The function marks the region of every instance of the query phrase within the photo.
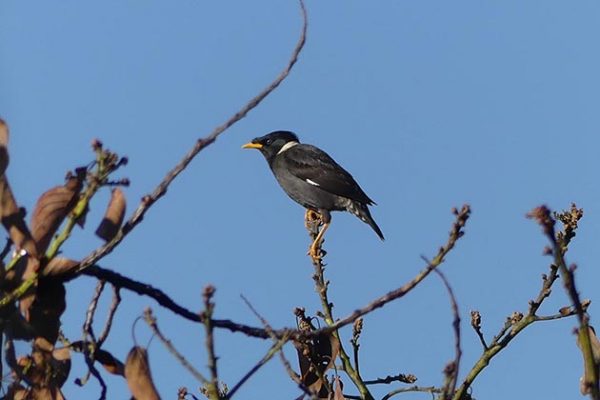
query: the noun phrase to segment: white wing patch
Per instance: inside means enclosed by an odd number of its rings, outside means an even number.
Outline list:
[[[284,152],[290,148],[300,143],[295,141],[290,141],[283,145],[279,151],[278,151],[277,155],[278,155]]]
[[[305,181],[310,184],[319,187],[317,186],[321,186],[319,184],[309,179],[306,179]]]

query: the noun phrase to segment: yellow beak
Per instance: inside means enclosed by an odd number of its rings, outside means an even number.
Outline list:
[[[250,142],[245,144],[241,147],[244,149],[260,149],[264,146],[263,145],[259,143],[254,143]]]

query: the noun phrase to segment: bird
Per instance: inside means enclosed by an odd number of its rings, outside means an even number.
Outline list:
[[[290,131],[278,130],[256,138],[242,146],[243,149],[256,149],[260,151],[266,160],[278,183],[290,198],[305,208],[307,221],[316,213],[324,225],[309,248],[309,254],[314,258],[318,258],[321,241],[331,222],[331,211],[348,211],[370,226],[382,241],[384,236],[381,230],[372,217],[368,207],[376,204],[361,188],[353,177],[329,155],[318,147],[300,142],[297,135]]]

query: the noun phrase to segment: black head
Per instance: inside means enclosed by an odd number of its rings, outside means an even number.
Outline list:
[[[299,141],[297,136],[293,132],[287,131],[274,131],[264,136],[255,138],[250,142],[242,146],[242,148],[251,148],[260,150],[260,151],[270,164],[272,160],[285,146],[291,143],[298,143]]]

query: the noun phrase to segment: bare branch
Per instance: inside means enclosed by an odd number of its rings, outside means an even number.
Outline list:
[[[384,378],[379,378],[372,380],[366,380],[363,382],[367,385],[384,384],[389,384],[395,382],[400,382],[404,383],[411,384],[417,381],[416,375],[411,374],[405,375],[407,374],[399,374],[393,376],[389,375]]]
[[[397,389],[390,392],[384,396],[381,400],[387,400],[394,396],[398,394],[410,392],[420,392],[429,393],[433,394],[442,392],[442,389],[431,386],[427,387],[423,387],[415,385],[410,387]]]
[[[583,215],[583,210],[578,208],[572,203],[571,209],[562,213],[555,213],[553,218],[547,206],[540,206],[531,211],[528,216],[537,220],[542,227],[551,244],[551,252],[554,258],[554,264],[559,268],[565,290],[573,303],[579,322],[579,334],[580,346],[584,356],[586,373],[583,384],[592,399],[600,400],[600,374],[599,367],[594,361],[593,350],[589,333],[589,320],[576,287],[574,273],[576,266],[568,267],[565,258],[570,240],[575,234],[579,221]],[[564,230],[555,234],[554,226],[556,217],[563,223]]]
[[[83,271],[81,274],[105,280],[109,282],[117,288],[123,288],[139,294],[153,298],[157,303],[178,315],[190,321],[198,323],[203,323],[203,319],[201,315],[186,308],[178,304],[165,293],[159,289],[147,284],[132,279],[113,271],[95,265]],[[216,327],[229,330],[233,332],[241,332],[249,336],[266,339],[270,337],[264,329],[236,323],[232,321],[228,320],[213,319],[213,325]],[[290,333],[291,329],[285,329],[277,331],[278,338]]]
[[[211,375],[211,380],[204,385],[207,397],[211,400],[218,400],[221,398],[220,394],[218,380],[217,359],[215,352],[212,319],[215,305],[212,301],[215,291],[214,286],[209,285],[204,288],[203,293],[204,310],[203,315],[203,321],[205,328],[205,346],[207,350],[208,358],[208,365]]]
[[[143,219],[147,211],[166,193],[169,186],[175,179],[203,149],[215,142],[218,137],[229,128],[243,118],[256,107],[286,79],[296,63],[305,43],[308,24],[307,14],[303,0],[299,0],[303,21],[302,31],[299,39],[285,68],[265,89],[247,103],[224,123],[216,128],[206,137],[198,139],[194,145],[174,168],[169,171],[152,193],[144,197],[138,207],[133,214],[117,233],[113,239],[101,247],[95,250],[82,260],[76,271],[80,273],[93,265],[113,250]]]
[[[536,299],[529,302],[529,312],[525,315],[519,312],[515,312],[507,318],[504,325],[471,369],[454,395],[452,399],[461,400],[466,396],[466,392],[474,380],[487,366],[493,357],[501,351],[522,331],[534,322],[558,319],[558,316],[540,317],[535,314],[542,303],[550,294],[552,285],[558,277],[557,271],[562,263],[566,269],[564,258],[571,240],[575,235],[578,220],[583,214],[573,205],[571,212],[563,221],[564,231],[556,233],[554,227],[556,222],[547,207],[543,206],[537,207],[526,216],[537,220],[551,243],[551,247],[545,248],[544,255],[554,255],[554,261],[550,268],[550,275],[544,275],[542,287]],[[572,315],[572,310],[567,309],[562,312],[560,318]],[[574,308],[577,315],[583,314],[584,310],[580,302],[581,310],[576,305]]]
[[[316,246],[316,251],[309,251],[315,271],[313,278],[315,282],[315,287],[320,299],[325,323],[330,327],[334,325],[334,319],[332,309],[333,305],[328,298],[328,289],[329,281],[326,281],[324,274],[325,266],[323,262],[323,257],[327,254],[322,248],[322,242],[319,242],[319,227],[323,226],[321,216],[317,214],[317,218],[312,218],[310,210],[306,215],[305,220],[305,225],[313,242]],[[375,400],[365,384],[357,370],[353,367],[349,357],[344,348],[337,329],[332,329],[329,333],[337,340],[339,349],[339,355],[342,362],[343,369],[347,374],[359,391],[361,396],[366,400]],[[328,380],[320,375],[319,378],[327,389],[327,393],[332,393]],[[317,367],[316,372],[320,372]]]
[[[310,336],[333,331],[351,323],[358,318],[367,314],[378,308],[382,307],[388,303],[402,297],[408,293],[418,285],[422,281],[436,268],[444,262],[446,256],[454,247],[456,243],[464,234],[463,229],[470,215],[470,206],[464,205],[460,211],[453,209],[456,218],[449,235],[447,243],[439,249],[438,253],[416,277],[401,287],[389,292],[375,300],[366,306],[355,311],[346,317],[337,321],[333,324],[329,326],[316,331],[312,332]]]
[[[207,385],[209,382],[199,371],[194,368],[191,364],[173,345],[170,340],[165,337],[160,330],[157,324],[156,318],[154,317],[150,308],[147,308],[144,312],[144,319],[155,335],[160,339],[163,344],[172,355],[178,360],[181,365],[185,368],[203,385]]]
[[[272,357],[280,351],[288,340],[287,336],[280,339],[273,337],[274,342],[267,352],[233,387],[227,394],[225,398],[230,400],[233,396],[246,381],[263,366],[272,359]],[[254,314],[259,318],[268,332],[272,335],[272,329],[266,320],[261,316],[247,299],[242,295],[241,297]]]
[[[446,376],[446,381],[443,388],[442,399],[450,399],[455,390],[458,378],[459,369],[462,352],[461,348],[460,317],[458,307],[454,293],[445,275],[438,269],[435,271],[441,278],[448,292],[450,299],[454,317],[453,322],[453,326],[455,337],[455,359],[447,365],[444,371]]]
[[[112,323],[118,307],[121,301],[120,290],[119,288],[113,285],[113,299],[109,310],[107,319],[103,330],[100,336],[97,341],[98,347],[101,347],[104,342],[107,338],[110,332],[112,325]]]
[[[483,347],[484,351],[488,349],[488,346],[481,330],[481,314],[476,310],[472,310],[471,313],[471,325],[475,331],[478,336],[481,343]]]

